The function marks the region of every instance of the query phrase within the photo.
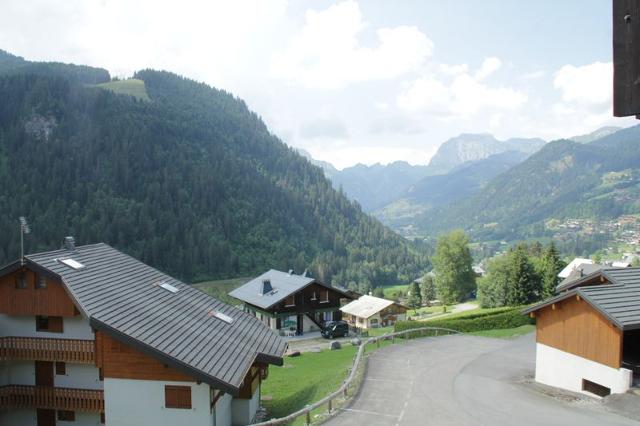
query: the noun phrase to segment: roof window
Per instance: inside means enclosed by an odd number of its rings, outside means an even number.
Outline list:
[[[217,318],[229,324],[233,324],[233,318],[219,311],[214,310],[210,310],[212,311],[209,311],[209,316],[212,316]]]
[[[67,259],[58,259],[59,262],[65,265],[70,267],[75,270],[79,270],[85,268],[85,265],[75,260],[70,258],[65,258]]]
[[[160,287],[172,293],[176,293],[180,290],[178,288],[166,282],[163,281],[156,284]]]

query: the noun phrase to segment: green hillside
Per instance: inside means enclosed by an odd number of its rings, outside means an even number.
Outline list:
[[[164,271],[190,281],[255,275],[270,268],[303,270],[308,267],[318,279],[352,287],[396,283],[417,277],[426,267],[426,258],[407,242],[364,213],[341,193],[333,189],[321,170],[272,135],[260,118],[233,95],[170,73],[147,70],[139,72],[133,78],[144,82],[150,102],[87,86],[88,77],[77,78],[78,67],[69,66],[70,75],[64,75],[65,66],[20,66],[0,74],[0,201],[4,209],[0,219],[0,264],[17,258],[19,251],[18,216],[26,215],[34,230],[26,239],[27,252],[57,248],[63,236],[74,235],[80,244],[104,241]]]
[[[128,79],[126,80],[116,80],[96,85],[97,87],[109,90],[117,94],[123,94],[132,96],[145,101],[151,101],[147,93],[144,81],[137,79]]]
[[[614,218],[621,215],[640,212],[640,126],[635,126],[586,144],[563,140],[550,143],[524,162],[491,180],[481,192],[470,198],[425,213],[420,221],[423,232],[434,235],[449,229],[461,227],[472,233],[474,237],[484,240],[538,237],[545,234],[544,222],[550,219],[581,218]]]

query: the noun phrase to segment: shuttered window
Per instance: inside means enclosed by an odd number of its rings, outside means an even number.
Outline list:
[[[36,331],[50,332],[55,333],[63,333],[63,321],[62,317],[58,316],[36,316]]]
[[[191,386],[179,386],[165,385],[165,408],[192,409],[191,394]]]

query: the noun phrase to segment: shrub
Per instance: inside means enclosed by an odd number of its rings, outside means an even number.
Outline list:
[[[485,313],[480,313],[454,318],[447,318],[439,320],[423,321],[400,321],[395,324],[395,331],[401,331],[411,329],[426,327],[438,327],[456,330],[462,332],[471,332],[488,330],[513,328],[528,324],[533,324],[534,322],[531,318],[521,313],[521,308],[508,308]]]

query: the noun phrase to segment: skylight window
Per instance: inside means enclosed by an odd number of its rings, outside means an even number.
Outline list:
[[[75,270],[79,270],[85,268],[85,265],[75,260],[70,258],[65,258],[67,259],[59,259],[58,261],[63,264],[70,267]]]
[[[217,318],[229,324],[233,324],[233,318],[219,311],[211,310],[209,313],[209,315]]]
[[[180,290],[178,288],[170,284],[163,281],[163,282],[158,283],[158,287],[159,286],[168,291],[172,293],[176,293]]]

